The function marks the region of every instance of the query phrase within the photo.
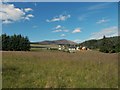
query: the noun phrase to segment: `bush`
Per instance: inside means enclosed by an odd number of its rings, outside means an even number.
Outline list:
[[[56,48],[50,48],[50,50],[59,50]]]

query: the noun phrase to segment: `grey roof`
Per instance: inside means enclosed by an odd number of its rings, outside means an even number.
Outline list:
[[[77,48],[74,46],[69,46],[69,48]]]

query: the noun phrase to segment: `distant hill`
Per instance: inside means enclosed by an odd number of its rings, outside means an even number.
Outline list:
[[[54,41],[47,40],[39,42],[32,42],[32,43],[45,44],[43,45],[49,44],[47,45],[52,44],[78,44],[74,42],[69,40],[63,39],[59,39],[61,40],[52,40]]]
[[[101,39],[97,40],[93,39],[95,40],[89,40],[79,44],[81,45],[79,46],[84,46],[89,48],[92,49],[99,49],[103,48],[108,50],[107,53],[108,51],[115,52],[120,52],[120,36],[117,36],[113,37],[108,37],[110,38],[106,37],[106,39]]]
[[[97,48],[102,44],[103,40],[104,39],[97,39],[99,40],[93,39],[91,40],[90,40],[80,43],[81,46],[85,46],[90,48],[94,48],[92,49]],[[114,37],[106,37],[106,39],[111,41],[113,45],[119,44],[117,43],[120,42],[120,36],[116,36]]]

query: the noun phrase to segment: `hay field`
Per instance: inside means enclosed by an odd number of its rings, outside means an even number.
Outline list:
[[[118,54],[107,54],[95,51],[81,51],[74,53],[68,53],[59,51],[55,51],[44,50],[40,51],[34,51],[24,52],[6,51],[2,52],[3,56],[2,63],[3,68],[2,69],[3,88],[51,88],[77,88],[114,88],[118,87]]]

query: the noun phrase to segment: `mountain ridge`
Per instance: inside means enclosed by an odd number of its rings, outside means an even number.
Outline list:
[[[75,42],[70,40],[64,39],[61,39],[57,40],[46,40],[38,42],[30,42],[32,43],[45,44],[78,44]]]

